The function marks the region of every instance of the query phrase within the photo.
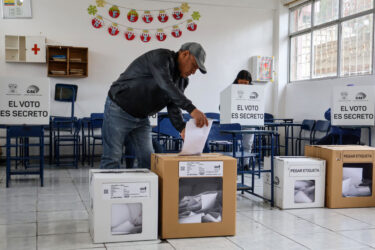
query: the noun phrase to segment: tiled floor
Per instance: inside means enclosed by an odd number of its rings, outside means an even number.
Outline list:
[[[23,249],[27,250],[40,249],[46,250],[93,249],[99,250],[104,249],[114,250],[127,249],[152,250],[187,249],[286,249],[290,250],[309,249],[343,249],[358,250],[375,249],[375,208],[351,209],[309,209],[287,210],[272,209],[269,205],[258,198],[237,195],[237,234],[233,237],[224,237],[189,239],[182,239],[102,244],[93,244],[89,233],[87,208],[88,204],[88,167],[77,169],[58,169],[50,167],[45,170],[45,187],[39,187],[39,180],[35,177],[13,177],[10,189],[5,188],[5,174],[4,167],[0,165],[0,250]],[[256,190],[262,191],[261,180],[256,180]]]

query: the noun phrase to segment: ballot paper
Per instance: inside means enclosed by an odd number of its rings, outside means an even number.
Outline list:
[[[198,223],[221,222],[222,218],[222,178],[208,178],[201,177],[197,178],[181,178],[179,182],[179,224]]]
[[[371,191],[370,187],[372,183],[371,179],[366,182],[366,181],[364,177],[364,169],[362,168],[358,168],[344,167],[343,170],[342,192],[342,197],[356,197],[371,196]]]
[[[204,146],[210,131],[212,124],[213,120],[208,119],[208,126],[203,126],[202,128],[198,128],[196,125],[195,119],[191,119],[186,123],[185,132],[185,137],[183,146],[181,151],[178,155],[199,155],[203,152]]]
[[[296,180],[295,182],[295,186],[294,190],[295,194],[294,195],[294,199],[295,203],[311,203],[315,201],[315,180]]]
[[[119,234],[133,234],[142,233],[142,203],[129,203],[125,204],[112,204],[111,231],[113,235]]]

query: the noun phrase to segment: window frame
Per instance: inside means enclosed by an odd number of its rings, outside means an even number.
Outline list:
[[[315,21],[314,12],[315,7],[315,3],[320,0],[309,0],[293,7],[289,9],[288,24],[288,68],[288,83],[293,83],[308,82],[320,80],[345,78],[365,76],[374,75],[375,70],[374,63],[374,57],[375,23],[375,0],[372,0],[373,4],[372,9],[367,10],[363,11],[343,17],[342,16],[342,0],[338,0],[339,2],[338,11],[339,11],[337,19],[314,26]],[[342,23],[346,21],[352,20],[359,17],[365,16],[371,14],[372,14],[372,43],[371,68],[371,72],[367,74],[360,74],[348,76],[340,76],[341,72],[341,49],[342,27]],[[337,25],[337,69],[336,76],[320,77],[313,78],[313,31],[332,26]],[[292,52],[291,44],[292,38],[304,34],[310,34],[310,38],[311,42],[310,47],[310,75],[309,79],[297,80],[291,81],[291,50]],[[291,13],[295,10],[303,7],[310,4],[311,4],[311,27],[298,31],[291,33],[290,31],[291,17]]]

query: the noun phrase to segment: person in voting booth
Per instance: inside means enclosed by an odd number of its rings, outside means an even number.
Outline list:
[[[354,144],[360,144],[361,134],[361,129],[359,128],[341,128],[337,126],[331,126],[329,133],[318,141],[317,142],[318,145],[326,145],[339,144],[339,139],[341,135],[342,138],[342,143],[343,145]],[[331,108],[329,108],[325,113],[324,115],[326,120],[331,121]]]
[[[183,44],[177,53],[168,49],[158,49],[147,52],[134,60],[111,86],[105,103],[104,118],[102,130],[103,144],[103,152],[100,167],[106,169],[119,168],[122,154],[122,149],[125,137],[129,137],[135,150],[139,168],[150,168],[150,156],[153,151],[150,121],[148,117],[167,107],[169,117],[173,125],[180,133],[181,137],[185,138],[185,123],[183,119],[181,109],[186,110],[196,122],[197,127],[208,126],[208,121],[203,112],[196,108],[188,98],[183,93],[189,82],[188,76],[194,74],[198,68],[204,75],[207,71],[204,65],[206,54],[202,46],[197,43],[191,42]]]
[[[233,84],[238,84],[253,85],[252,82],[252,77],[250,73],[246,70],[241,70],[237,75],[237,76],[234,81]],[[243,134],[243,146],[244,152],[248,152],[251,153],[252,148],[254,139],[254,135],[252,134]],[[248,130],[253,130],[252,128],[248,128]],[[245,168],[248,168],[248,165],[245,165]]]

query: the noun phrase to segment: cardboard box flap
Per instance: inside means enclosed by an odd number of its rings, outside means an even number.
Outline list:
[[[202,161],[221,160],[225,160],[234,159],[231,157],[227,156],[217,153],[208,153],[206,154],[197,155],[185,156],[181,156],[177,154],[155,154],[155,157],[161,159],[165,160],[180,161]]]
[[[366,146],[360,145],[314,145],[314,147],[330,149],[331,150],[375,150],[375,148],[373,147]]]

